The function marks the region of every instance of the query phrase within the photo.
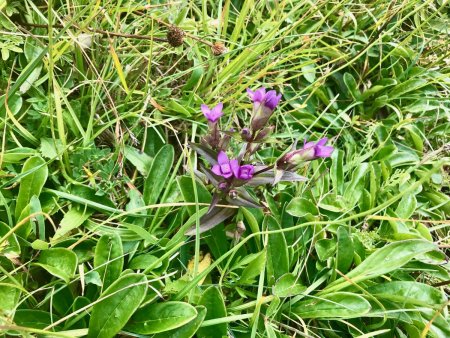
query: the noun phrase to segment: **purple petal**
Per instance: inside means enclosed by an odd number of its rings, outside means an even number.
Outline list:
[[[223,110],[223,103],[220,103],[216,105],[210,112],[208,120],[214,123],[215,122],[223,115],[222,108]]]
[[[231,167],[230,169],[229,165],[227,165],[228,169],[227,167],[228,170],[224,171],[223,168],[224,170],[223,166],[221,169],[222,173],[221,176],[223,176],[225,178],[229,178],[234,175],[233,174],[231,171]]]
[[[224,164],[228,164],[229,160],[228,157],[224,151],[220,151],[218,155],[218,164],[220,165]]]
[[[247,87],[247,92],[250,98],[253,102],[261,102],[264,100],[266,93],[266,89],[262,87],[253,92],[253,91],[248,88]]]
[[[265,98],[266,94],[266,89],[263,87],[255,91],[254,95],[253,96],[253,101],[256,102],[263,102]]]
[[[308,142],[304,144],[303,149],[308,149],[314,147],[316,145],[315,142]]]
[[[316,146],[315,151],[315,155],[316,157],[325,158],[330,157],[333,151],[334,151],[334,147],[330,146]]]
[[[244,165],[240,167],[239,174],[239,179],[246,180],[250,179],[253,177],[254,169],[253,165]]]
[[[323,138],[317,142],[316,145],[319,146],[323,146],[327,143],[328,139],[329,138]]]
[[[202,104],[201,107],[201,109],[203,113],[206,116],[204,117],[208,117],[209,114],[211,110],[209,108],[206,104]]]
[[[246,89],[246,90],[251,100],[253,100],[253,95],[254,97],[255,92],[254,92],[249,88]]]
[[[234,159],[230,161],[230,163],[231,169],[234,175],[234,176],[238,178],[239,174],[239,165],[238,160]]]
[[[213,166],[211,170],[213,173],[219,176],[222,176],[221,169],[220,171],[220,166],[217,164]]]
[[[274,90],[272,90],[268,92],[265,97],[265,101],[264,105],[272,110],[276,109],[275,108],[278,104],[281,98],[281,94],[277,95],[276,91]]]
[[[221,172],[224,177],[228,177],[232,176],[232,170],[229,162],[226,163],[222,164],[221,163],[220,168]]]

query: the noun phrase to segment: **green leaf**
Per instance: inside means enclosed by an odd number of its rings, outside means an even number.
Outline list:
[[[342,292],[330,294],[317,298],[297,303],[297,305],[292,310],[292,312],[303,318],[337,319],[341,318],[352,318],[359,317],[369,312],[371,308],[371,306],[369,302],[361,296],[352,293]]]
[[[285,274],[277,280],[273,288],[273,295],[283,298],[284,297],[289,297],[297,295],[301,293],[306,290],[305,286],[298,284],[298,279],[295,275],[291,273]]]
[[[283,233],[277,233],[268,235],[267,250],[267,270],[268,284],[273,285],[277,279],[289,271],[289,258],[287,244]],[[281,228],[278,222],[274,218],[270,216],[266,216],[263,223],[263,228],[269,230],[280,230]]]
[[[1,298],[0,307],[0,312],[4,312],[8,313],[13,311],[16,307],[17,303],[18,303],[21,291],[16,285],[10,285],[3,282],[1,283],[0,284],[0,300]]]
[[[388,92],[390,98],[397,98],[402,95],[415,90],[426,85],[427,84],[427,80],[423,79],[419,79],[413,78],[395,86],[391,91]]]
[[[143,198],[146,205],[151,205],[156,203],[161,193],[165,187],[165,184],[171,172],[173,166],[174,154],[174,150],[172,145],[164,145],[156,155],[153,160],[149,173],[145,181],[144,186]]]
[[[344,198],[347,203],[349,208],[352,208],[359,200],[362,194],[364,187],[365,180],[364,179],[367,171],[369,167],[368,163],[362,163],[353,171],[351,180],[347,186],[344,193]]]
[[[38,239],[37,239],[31,243],[31,247],[35,250],[47,250],[49,247],[49,243],[46,242],[42,240]]]
[[[41,266],[45,269],[51,274],[57,277],[63,279],[67,284],[74,277],[78,263],[77,255],[72,251],[65,248],[53,248],[41,252],[37,265]]]
[[[89,325],[88,338],[107,338],[114,337],[125,325],[144,299],[147,288],[147,279],[144,274],[128,273],[117,280],[104,291],[99,299],[100,301],[93,306]]]
[[[17,254],[15,255],[20,254],[21,248],[16,236],[13,232],[4,242],[0,244],[0,253],[3,254],[10,253]],[[11,229],[6,223],[0,221],[0,238],[7,234]]]
[[[23,104],[23,100],[21,96],[17,95],[18,94],[14,95],[9,94],[8,99],[8,107],[12,114],[15,115],[21,110]],[[5,95],[1,95],[0,98],[2,104],[0,104],[0,117],[2,117],[6,115],[6,110],[4,104]]]
[[[104,234],[99,240],[96,246],[94,258],[94,267],[101,277],[103,284],[103,289],[108,288],[120,275],[122,271],[124,262],[122,243],[120,237],[116,234]]]
[[[124,150],[124,155],[127,160],[131,162],[142,175],[147,176],[149,172],[152,162],[152,158],[145,153],[140,151],[137,149],[130,146],[126,146]]]
[[[177,177],[177,182],[179,186],[185,202],[195,202],[195,198],[193,181],[191,177],[187,176]],[[199,181],[195,180],[196,189],[198,197],[198,203],[211,203],[211,195],[205,186]],[[195,206],[189,206],[187,208],[190,215],[193,215],[196,211]]]
[[[403,127],[407,130],[413,145],[415,149],[419,151],[419,152],[423,152],[424,146],[424,141],[426,138],[423,132],[415,125],[407,125]]]
[[[18,163],[22,161],[23,159],[28,158],[37,154],[36,150],[34,149],[21,147],[19,148],[12,149],[10,150],[4,151],[2,160],[4,164],[7,163]]]
[[[317,66],[313,63],[311,63],[306,65],[301,68],[304,77],[309,83],[313,83],[315,80],[316,76],[316,72],[315,67]]]
[[[28,309],[19,309],[15,311],[14,319],[14,323],[17,325],[30,328],[43,329],[47,326],[52,324],[52,322],[57,321],[58,317],[45,311]]]
[[[189,78],[186,82],[183,88],[183,92],[187,92],[189,90],[198,86],[201,82],[204,72],[204,67],[202,66],[197,58],[194,58],[194,66],[192,70],[191,76]]]
[[[164,332],[178,328],[188,323],[197,317],[197,311],[193,306],[187,303],[174,301],[162,302],[164,303],[149,304],[141,308],[135,313],[126,327],[126,329],[132,332],[142,334],[152,334]]]
[[[354,77],[349,73],[345,73],[343,77],[344,82],[349,92],[356,102],[361,100],[361,94],[358,88],[357,82],[356,81]]]
[[[74,189],[73,194],[68,193],[56,190],[48,189],[45,190],[63,199],[66,199],[82,205],[87,206],[95,210],[105,213],[120,213],[124,211],[114,208],[113,203],[109,199],[102,196],[96,196],[94,190],[83,186],[78,186],[78,189]]]
[[[35,194],[31,198],[29,205],[30,214],[37,214],[32,218],[34,219],[33,226],[33,231],[35,235],[35,236],[44,241],[46,239],[45,232],[45,220],[43,215],[42,214],[42,209],[40,201]]]
[[[332,161],[332,162],[330,170],[330,174],[333,185],[337,191],[337,193],[341,195],[343,194],[344,180],[343,157],[343,151],[338,149],[334,150],[331,157]]]
[[[72,230],[77,228],[83,224],[86,219],[88,219],[93,212],[89,210],[85,210],[84,208],[80,208],[72,207],[64,216],[60,223],[60,225],[52,239],[53,241],[63,236]]]
[[[16,220],[18,220],[23,210],[30,202],[32,196],[34,195],[39,196],[46,181],[48,176],[48,169],[45,161],[40,157],[36,156],[29,159],[25,162],[21,172],[23,176],[20,182],[20,186],[19,191],[17,198],[16,204],[15,213]]]
[[[38,66],[32,71],[24,82],[20,87],[19,90],[20,94],[25,94],[39,78],[41,74],[42,68],[42,66]]]
[[[188,338],[193,337],[198,330],[200,326],[203,322],[207,312],[206,308],[202,306],[195,307],[197,314],[196,318],[188,323],[176,329],[155,335],[154,338]]]
[[[61,141],[62,140],[57,139],[55,140],[51,138],[41,138],[41,142],[39,150],[42,156],[49,159],[59,159],[59,154],[63,153],[64,149],[64,147]]]
[[[346,278],[341,278],[330,284],[324,289],[323,293],[342,289],[350,285],[349,279],[354,284],[366,280],[375,278],[400,268],[414,258],[421,254],[438,249],[433,243],[427,241],[414,239],[412,240],[398,241],[378,249],[368,257],[359,265],[357,267],[346,274]]]
[[[316,216],[320,213],[319,212],[316,205],[309,200],[301,197],[297,197],[297,198],[292,199],[292,201],[287,205],[286,210],[290,215],[297,217],[304,217],[307,215],[312,215]]]
[[[198,303],[200,305],[206,307],[207,311],[205,318],[207,320],[219,318],[226,317],[227,313],[222,295],[217,287],[211,286],[203,292]],[[205,327],[200,327],[197,333],[197,337],[199,338],[220,337],[227,336],[227,323],[221,323],[219,324],[213,325]]]
[[[93,284],[98,286],[102,286],[103,284],[100,276],[98,272],[94,270],[92,270],[85,274],[85,284]]]
[[[343,273],[346,273],[350,267],[353,261],[354,253],[353,242],[349,232],[348,227],[340,226],[337,231],[337,246],[336,265],[338,270]]]
[[[382,146],[377,150],[373,156],[372,155],[371,161],[376,161],[385,159],[394,154],[397,152],[397,148],[395,145],[391,144],[392,145],[388,145]]]
[[[405,219],[409,219],[413,214],[415,211],[417,206],[417,202],[416,198],[414,194],[410,193],[403,196],[398,205],[396,210],[396,214],[397,214],[399,218]]]
[[[241,274],[239,281],[239,284],[248,284],[252,282],[253,282],[254,278],[258,276],[262,273],[264,266],[266,262],[266,258],[267,254],[265,250],[261,252],[254,255],[256,255],[245,268]],[[249,255],[246,256],[249,257]]]
[[[421,283],[410,281],[393,281],[372,286],[367,289],[369,293],[377,298],[381,298],[400,303],[404,306],[404,304],[410,304],[428,307],[433,307],[437,309],[441,308],[446,301],[445,295],[437,288]]]
[[[334,239],[321,239],[316,242],[315,246],[314,246],[320,261],[324,261],[333,256],[336,250],[336,240]]]
[[[150,266],[155,262],[159,260],[159,258],[153,255],[149,254],[143,254],[138,256],[137,256],[132,259],[128,267],[130,269],[145,269],[149,266]],[[153,268],[156,269],[162,265],[161,261]]]

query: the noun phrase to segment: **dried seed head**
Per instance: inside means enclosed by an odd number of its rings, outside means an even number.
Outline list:
[[[220,42],[215,42],[211,48],[212,49],[212,53],[216,56],[219,56],[227,52],[227,48]]]
[[[171,46],[176,47],[181,46],[183,43],[185,34],[183,30],[175,26],[171,26],[168,31],[167,34],[167,38],[168,42]]]

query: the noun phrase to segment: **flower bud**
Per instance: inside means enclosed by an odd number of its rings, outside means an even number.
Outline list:
[[[241,136],[243,140],[248,142],[251,141],[251,133],[249,129],[250,128],[243,128],[241,131]]]
[[[261,141],[263,140],[273,132],[274,128],[274,126],[270,126],[261,130],[257,135],[255,139],[255,141]]]
[[[281,94],[277,94],[277,92],[273,90],[268,91],[266,94],[266,88],[260,88],[254,92],[249,89],[247,91],[249,95],[253,102],[253,114],[251,122],[251,127],[253,131],[259,130],[264,127],[272,115],[274,110],[278,104],[281,98]]]
[[[302,149],[295,150],[288,153],[281,158],[278,162],[278,167],[283,168],[288,170],[296,168],[304,162],[309,161],[320,158],[325,158],[330,157],[334,149],[332,146],[325,146],[328,139],[324,138],[316,142],[311,142],[305,143]]]

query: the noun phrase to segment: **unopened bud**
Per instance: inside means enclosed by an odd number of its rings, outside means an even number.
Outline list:
[[[272,133],[275,127],[274,126],[270,126],[261,130],[257,135],[255,139],[255,141],[261,141],[263,140]]]

